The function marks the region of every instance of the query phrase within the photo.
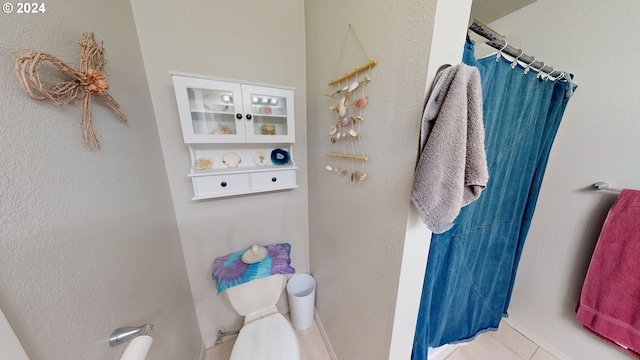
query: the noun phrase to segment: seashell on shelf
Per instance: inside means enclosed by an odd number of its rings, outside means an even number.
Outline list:
[[[222,162],[229,168],[236,168],[241,162],[241,157],[237,154],[233,152],[229,152],[229,153],[224,154],[222,158]]]
[[[233,131],[229,125],[221,123],[219,123],[217,129],[212,131],[211,133],[215,135],[222,135],[231,134],[234,132]]]
[[[262,150],[259,150],[254,156],[254,163],[259,166],[262,166],[267,165],[268,161],[268,159],[267,157]]]
[[[346,170],[342,170],[340,174],[342,175],[340,176],[346,176],[347,175],[347,171]]]
[[[349,136],[350,135],[353,137],[358,137],[358,133],[355,129],[351,129],[349,132]]]
[[[326,166],[326,170],[331,171],[333,171],[333,167],[331,165],[327,165],[329,166]]]
[[[365,96],[359,99],[355,102],[355,106],[359,108],[363,108],[368,102],[368,96]]]
[[[354,182],[357,176],[357,171],[353,171],[351,175],[351,182]]]
[[[200,158],[197,160],[196,169],[199,170],[205,170],[211,168],[212,164],[213,166],[213,162],[211,159],[207,158]]]
[[[337,127],[334,123],[334,125],[331,125],[329,129],[329,133],[330,135],[334,135],[337,131]]]
[[[218,95],[214,94],[212,94],[205,97],[204,96],[203,103],[204,107],[211,111],[217,110],[216,108],[216,104],[218,101]]]
[[[335,139],[337,140],[341,138],[340,137],[342,136],[342,134],[338,132],[336,135]]]
[[[345,117],[345,118],[342,119],[342,124],[341,122],[342,127],[344,127],[348,126],[350,121],[349,119]]]

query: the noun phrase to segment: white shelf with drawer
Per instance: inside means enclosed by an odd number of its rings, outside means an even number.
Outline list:
[[[293,159],[293,146],[295,142],[294,88],[246,82],[170,71],[173,81],[184,142],[190,150],[191,165],[188,177],[192,179],[195,200],[297,188],[296,177],[297,168]]]

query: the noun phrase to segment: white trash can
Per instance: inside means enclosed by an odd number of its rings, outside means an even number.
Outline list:
[[[292,322],[294,328],[302,330],[308,328],[312,325],[314,316],[315,296],[315,291],[316,283],[313,277],[307,274],[294,274],[289,280],[286,287],[287,289],[290,313]]]

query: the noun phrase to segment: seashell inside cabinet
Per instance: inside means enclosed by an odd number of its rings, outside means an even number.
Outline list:
[[[223,197],[297,188],[296,177],[297,168],[293,159],[293,146],[295,142],[294,88],[225,79],[208,76],[169,71],[172,77],[184,142],[189,149],[191,164],[188,176],[192,180],[195,200]]]

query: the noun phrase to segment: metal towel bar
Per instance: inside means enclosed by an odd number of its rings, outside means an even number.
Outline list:
[[[109,339],[109,343],[110,347],[114,347],[130,340],[135,337],[142,335],[146,335],[150,334],[153,329],[154,325],[150,323],[148,323],[141,326],[135,327],[127,327],[119,328],[113,331]]]
[[[600,191],[600,190],[604,190],[616,192],[620,192],[621,191],[620,189],[610,188],[608,183],[604,182],[597,182],[593,184],[593,190]]]

